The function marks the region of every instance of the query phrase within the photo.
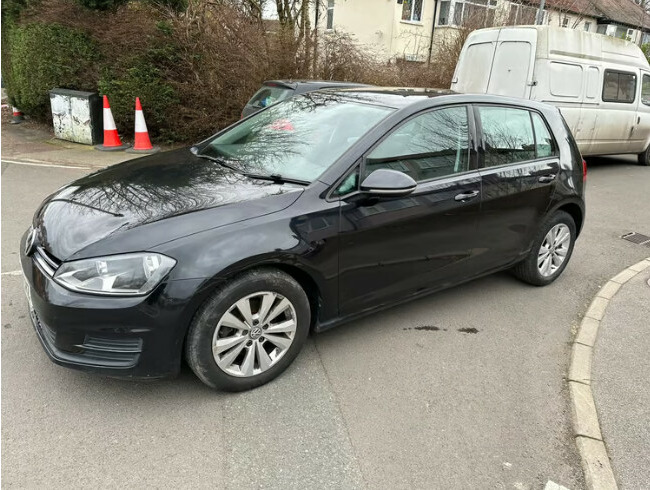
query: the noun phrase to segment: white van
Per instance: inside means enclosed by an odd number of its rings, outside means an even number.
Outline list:
[[[542,101],[559,107],[573,134],[583,155],[638,154],[640,164],[650,166],[650,66],[639,47],[630,42],[603,35],[565,28],[546,26],[515,26],[476,30],[469,35],[462,49],[451,85],[452,90],[465,93],[492,93]]]

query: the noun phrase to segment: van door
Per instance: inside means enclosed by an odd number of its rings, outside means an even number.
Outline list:
[[[637,118],[637,109],[639,86],[638,73],[634,69],[604,68],[600,109],[597,116],[593,140],[588,154],[595,155],[626,153],[637,153],[634,142],[630,139],[633,137],[635,122]]]
[[[502,29],[499,34],[490,76],[487,92],[494,94],[525,98],[530,98],[532,85],[536,47],[537,31],[533,29]]]
[[[451,84],[451,89],[460,93],[487,93],[497,40],[499,35],[498,29],[483,31],[474,31],[468,38],[461,52]]]
[[[637,106],[637,111],[635,125],[633,129],[633,135],[635,152],[641,153],[647,148],[650,141],[650,72],[646,71],[641,71],[641,81],[640,94]]]

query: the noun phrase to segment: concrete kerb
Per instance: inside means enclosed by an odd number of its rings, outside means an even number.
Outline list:
[[[600,325],[610,301],[624,284],[639,273],[650,267],[650,257],[625,269],[608,281],[595,296],[582,321],[573,344],[568,379],[573,417],[573,432],[581,459],[587,487],[594,490],[613,490],[618,488],[600,428],[591,385],[591,370],[594,346]]]

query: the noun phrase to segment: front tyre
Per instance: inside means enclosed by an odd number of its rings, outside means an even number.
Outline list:
[[[512,270],[515,276],[523,281],[536,286],[544,286],[551,283],[559,277],[569,262],[574,246],[576,235],[576,227],[573,219],[567,212],[559,211],[546,219],[540,227],[533,242],[533,246],[526,259],[515,266]]]
[[[276,269],[260,269],[247,272],[235,278],[213,294],[199,310],[189,329],[185,350],[187,362],[198,377],[208,386],[227,391],[241,391],[251,389],[266,383],[281,374],[293,361],[302,347],[308,334],[311,316],[309,301],[304,291],[292,277]]]

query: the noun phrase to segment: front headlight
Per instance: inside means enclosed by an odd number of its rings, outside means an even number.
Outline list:
[[[81,292],[108,295],[127,295],[131,296],[144,295],[152,291],[175,265],[176,261],[164,255],[153,253],[132,253],[127,254],[80,260],[64,263],[59,267],[54,276],[54,280],[66,288]]]

